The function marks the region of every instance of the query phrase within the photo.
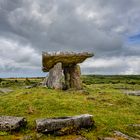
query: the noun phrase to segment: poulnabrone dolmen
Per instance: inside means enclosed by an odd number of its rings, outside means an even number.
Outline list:
[[[57,89],[67,89],[71,88],[79,90],[82,88],[82,83],[80,78],[81,74],[80,65],[79,67],[78,63],[82,63],[84,60],[93,56],[93,53],[84,52],[82,53],[76,53],[70,52],[72,53],[66,52],[59,52],[53,53],[43,52],[42,55],[42,62],[43,66],[42,70],[45,72],[49,72],[49,76],[43,81],[43,85],[44,85],[50,88]]]

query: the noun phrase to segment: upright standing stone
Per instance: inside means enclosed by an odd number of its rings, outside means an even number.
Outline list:
[[[70,72],[69,67],[65,67],[64,70],[65,84],[65,89],[69,89],[70,87]]]
[[[50,68],[49,75],[47,81],[47,85],[49,88],[58,89],[62,89],[63,87],[63,80],[62,67],[62,63],[58,63],[55,65],[54,66],[51,70]]]
[[[70,87],[75,89],[79,89],[78,90],[82,88],[82,84],[81,86],[82,83],[80,77],[81,73],[80,66],[78,65],[72,65],[74,66],[70,67]]]

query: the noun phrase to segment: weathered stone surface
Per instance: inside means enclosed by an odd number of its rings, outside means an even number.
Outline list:
[[[6,88],[0,88],[0,93],[8,93],[13,91],[13,90]]]
[[[129,126],[134,128],[135,129],[139,129],[140,131],[140,124],[130,124]]]
[[[22,138],[19,140],[33,140],[33,137],[29,135],[27,135]]]
[[[41,85],[41,86],[46,87],[47,85],[47,81],[48,77],[45,77],[42,82]]]
[[[119,131],[114,131],[114,134],[119,137],[123,138],[127,140],[139,140],[136,138],[134,138],[127,135]]]
[[[89,140],[83,137],[79,137],[72,140]]]
[[[93,56],[95,54],[86,52],[80,53],[75,53],[65,52],[53,53],[43,52],[42,57],[43,68],[41,69],[45,72],[48,72],[56,63],[60,62],[62,63],[62,67],[69,67],[78,63],[81,63],[86,59]]]
[[[128,95],[139,96],[140,96],[140,90],[136,91],[124,90],[123,89],[123,93]]]
[[[70,87],[73,88],[80,90],[82,87],[81,83],[82,84],[80,77],[81,73],[80,66],[79,65],[75,65],[71,67],[70,70]]]
[[[92,96],[89,96],[85,99],[90,100],[96,100],[96,98]]]
[[[120,140],[118,138],[110,137],[97,137],[98,140]]]
[[[30,89],[38,86],[38,84],[34,84],[26,86],[25,85],[25,89]]]
[[[11,131],[19,129],[21,127],[25,126],[27,122],[25,118],[24,117],[20,117],[6,116],[0,116],[0,131]]]
[[[81,128],[90,127],[94,124],[94,121],[92,119],[93,116],[88,114],[84,114],[84,115],[69,117],[54,118],[50,119],[40,119],[36,120],[36,127],[38,132],[47,133],[57,132],[57,131],[61,132],[65,132],[65,130],[67,131],[68,129],[72,130],[76,130]],[[68,133],[71,132],[70,130]]]
[[[63,87],[63,78],[62,67],[62,63],[58,63],[49,71],[49,75],[47,81],[47,86],[50,88],[58,89],[62,89]]]
[[[106,137],[101,140],[119,140],[116,138]]]
[[[69,89],[71,87],[70,82],[70,77],[71,79],[70,75],[70,71],[69,67],[65,67],[64,70],[65,84],[65,88],[63,89]]]
[[[78,65],[74,65],[70,67],[65,67],[64,70],[65,81],[65,85],[66,89],[72,88],[80,90],[82,88],[81,84],[82,84],[80,77],[81,75],[80,66]]]

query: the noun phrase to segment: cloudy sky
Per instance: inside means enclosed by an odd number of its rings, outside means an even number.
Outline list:
[[[83,74],[93,73],[94,74],[140,74],[140,0],[0,0],[0,77],[27,76],[41,76],[46,74],[41,71],[41,57],[42,51],[71,51],[80,52],[85,51],[94,52],[95,56],[81,64]]]

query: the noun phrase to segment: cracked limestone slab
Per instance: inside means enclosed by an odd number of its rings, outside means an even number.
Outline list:
[[[10,131],[17,130],[22,127],[26,125],[27,123],[26,119],[24,117],[20,117],[8,116],[0,116],[0,131]]]

